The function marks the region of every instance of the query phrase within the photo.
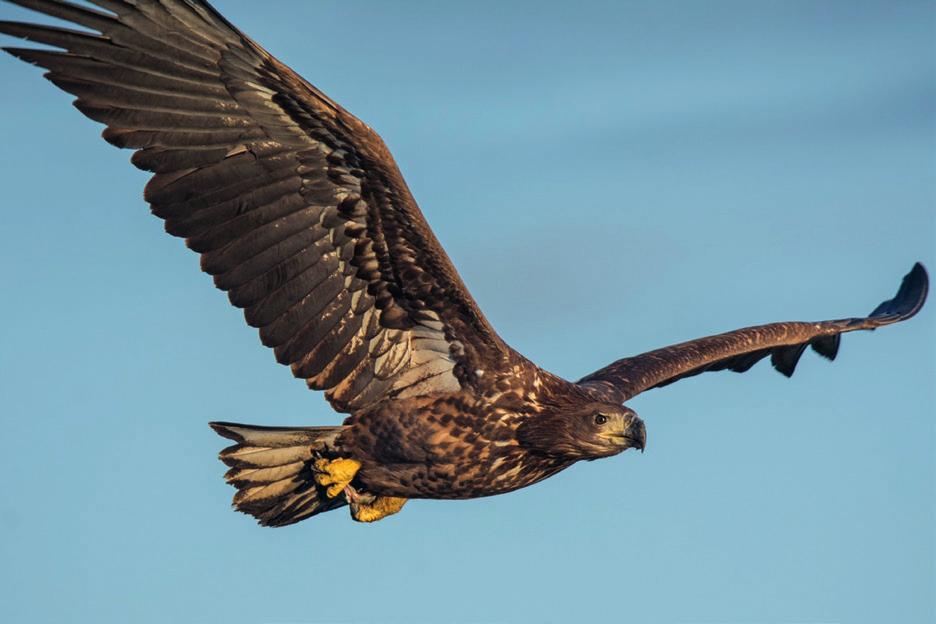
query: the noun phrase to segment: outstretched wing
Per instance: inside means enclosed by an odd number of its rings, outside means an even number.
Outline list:
[[[918,262],[904,278],[896,296],[878,306],[868,317],[816,322],[784,322],[751,327],[678,344],[617,361],[583,378],[579,382],[605,395],[609,401],[623,402],[646,390],[667,385],[683,378],[709,371],[728,370],[743,373],[768,355],[774,367],[788,377],[792,375],[799,359],[808,346],[831,361],[837,354],[842,333],[858,330],[871,330],[908,319],[920,310],[928,293],[928,276],[923,266]]]
[[[60,50],[5,48],[11,55],[48,69],[47,79],[78,97],[74,105],[87,116],[106,125],[103,137],[116,146],[135,149],[132,164],[154,173],[144,195],[171,234],[185,238],[188,246],[202,255],[202,267],[260,333],[262,342],[312,388],[323,390],[337,410],[352,411],[382,399],[456,390],[474,382],[474,370],[491,367],[507,349],[475,304],[416,205],[390,153],[376,133],[262,49],[201,0],[91,0],[100,10],[58,0],[11,0],[16,4],[80,25],[92,32],[13,22],[0,22],[2,33],[52,46]]]

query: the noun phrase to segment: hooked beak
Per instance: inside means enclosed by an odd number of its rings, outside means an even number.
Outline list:
[[[638,418],[635,417],[635,421],[629,429],[626,436],[631,442],[631,447],[639,449],[643,454],[646,444],[646,428],[644,422]]]
[[[622,451],[630,448],[634,448],[643,452],[646,445],[646,428],[642,420],[635,415],[626,421],[623,431],[608,434],[606,437],[622,447]]]

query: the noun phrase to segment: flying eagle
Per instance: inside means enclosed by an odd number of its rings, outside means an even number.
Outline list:
[[[911,318],[925,302],[929,278],[919,263],[904,278],[897,294],[864,317],[818,322],[785,322],[751,327],[671,346],[619,360],[573,383],[543,370],[506,345],[482,314],[422,215],[388,149],[374,131],[261,48],[203,0],[91,0],[96,9],[59,0],[11,0],[16,4],[79,25],[82,30],[0,21],[0,32],[50,46],[55,49],[3,48],[10,54],[48,70],[45,77],[77,98],[74,105],[87,116],[106,125],[103,138],[118,147],[135,149],[131,163],[153,173],[144,196],[169,231],[201,255],[201,266],[260,333],[261,341],[310,388],[322,391],[335,409],[348,415],[341,426],[285,428],[212,422],[217,433],[236,442],[219,455],[230,468],[225,478],[238,489],[232,504],[268,526],[283,526],[349,504],[354,520],[373,521],[398,511],[409,498],[460,499],[504,493],[533,484],[578,462],[615,455],[629,448],[644,449],[645,425],[624,403],[641,392],[707,371],[745,371],[765,357],[784,375],[791,376],[806,347],[834,360],[842,332],[872,329]]]

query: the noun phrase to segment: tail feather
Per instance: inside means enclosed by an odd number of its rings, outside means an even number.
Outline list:
[[[264,526],[284,526],[347,504],[343,498],[329,499],[315,481],[311,465],[313,460],[332,449],[343,427],[308,427],[304,428],[266,427],[219,422],[209,424],[220,435],[237,443],[221,451],[219,458],[230,467],[224,478],[238,490],[233,499],[233,506],[239,511],[252,515]]]

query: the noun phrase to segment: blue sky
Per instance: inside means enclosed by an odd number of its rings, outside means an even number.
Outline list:
[[[233,511],[216,454],[225,444],[205,424],[220,419],[272,425],[337,423],[339,417],[278,365],[178,240],[167,237],[140,197],[147,176],[97,137],[101,127],[83,118],[35,68],[0,58],[0,217],[0,262],[5,304],[0,309],[0,474],[0,609],[8,622],[574,622],[932,622],[935,617],[936,306],[903,325],[847,337],[834,365],[808,353],[790,381],[762,364],[746,374],[707,374],[639,397],[630,403],[648,423],[648,450],[575,467],[539,485],[505,496],[461,502],[415,501],[398,516],[372,526],[357,525],[343,511],[272,531]],[[892,294],[915,260],[936,269],[936,9],[931,2],[630,2],[520,3],[346,2],[272,3],[260,13],[252,2],[218,0],[217,7],[239,27],[382,134],[436,232],[490,320],[509,343],[545,368],[573,379],[622,356],[737,327],[778,320],[814,320],[864,314]],[[27,11],[2,3],[0,19],[33,18]]]

